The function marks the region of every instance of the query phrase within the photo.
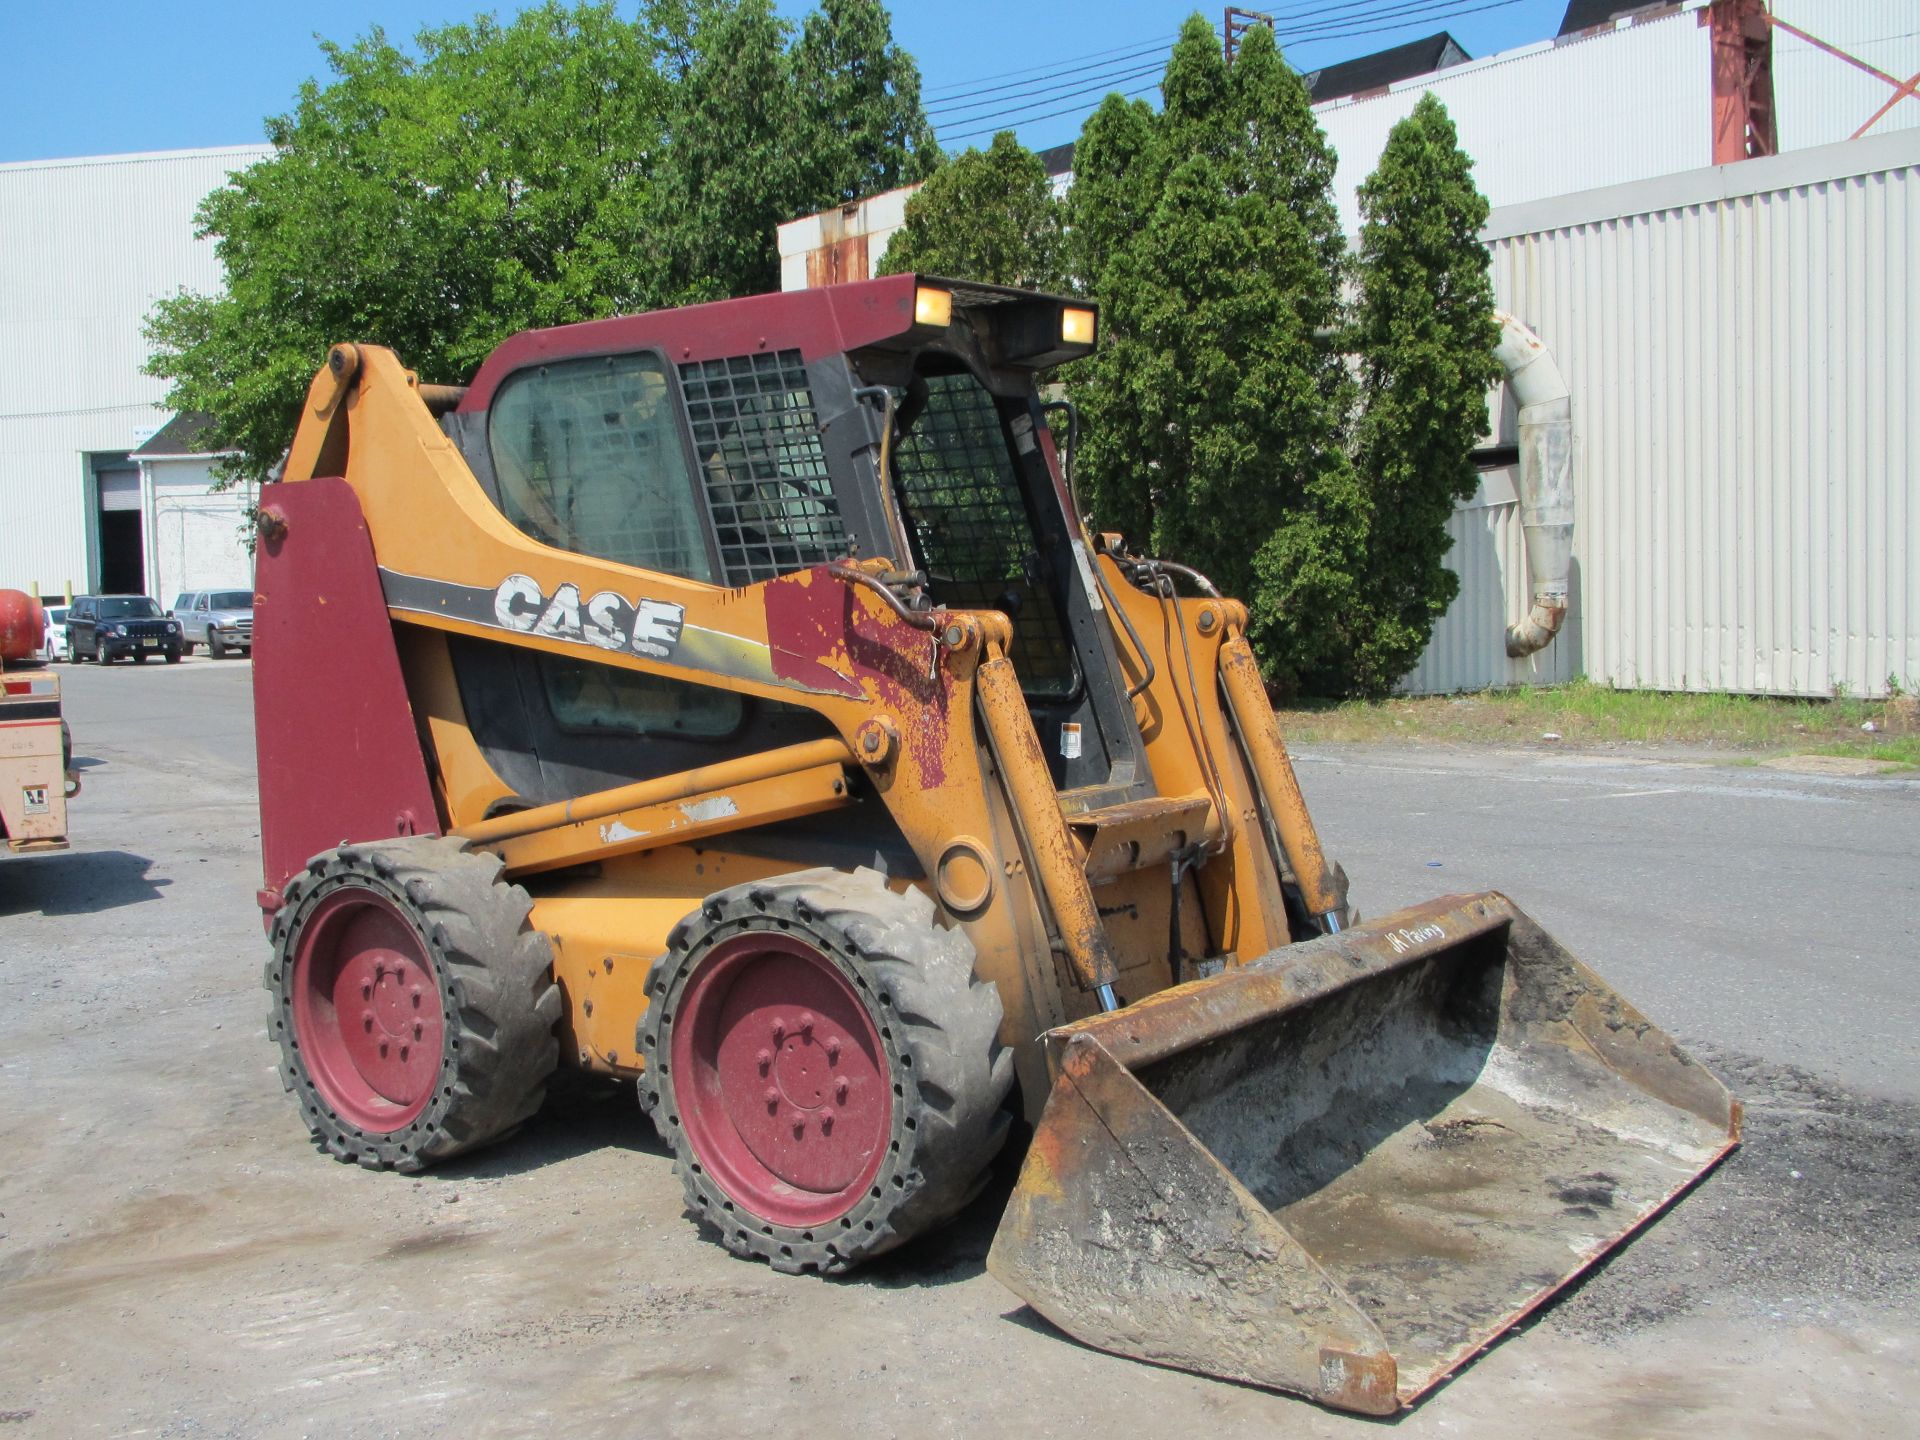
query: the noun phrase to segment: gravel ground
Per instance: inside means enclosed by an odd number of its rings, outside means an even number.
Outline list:
[[[177,667],[65,671],[77,753],[89,760],[70,853],[0,867],[0,1436],[740,1435],[801,1427],[884,1436],[1367,1435],[1377,1426],[1257,1391],[1119,1360],[1062,1340],[982,1271],[1005,1179],[949,1230],[843,1282],[785,1278],[729,1258],[685,1221],[670,1164],[626,1094],[570,1089],[516,1141],[419,1179],[361,1172],[317,1155],[280,1090],[264,1028],[247,665],[194,660]],[[1920,787],[1909,781],[1833,781],[1635,760],[1318,748],[1303,756],[1303,781],[1369,912],[1439,891],[1498,883],[1714,1067],[1748,1104],[1748,1144],[1632,1245],[1391,1428],[1411,1436],[1911,1435],[1920,1429],[1920,1036],[1910,964],[1920,917]]]

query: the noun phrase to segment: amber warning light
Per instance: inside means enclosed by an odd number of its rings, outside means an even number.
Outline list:
[[[1060,340],[1065,344],[1090,346],[1095,342],[1096,314],[1091,308],[1065,307],[1061,313]]]
[[[915,324],[945,328],[950,324],[952,311],[952,296],[948,291],[922,286],[915,290]]]

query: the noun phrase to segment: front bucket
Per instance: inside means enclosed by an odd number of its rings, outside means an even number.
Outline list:
[[[1048,1034],[1057,1079],[987,1262],[992,1273],[1053,1323],[1090,1345],[1124,1355],[1309,1396],[1336,1408],[1386,1415],[1415,1400],[1658,1212],[1738,1143],[1740,1108],[1721,1084],[1500,894],[1449,897],[1285,950]]]

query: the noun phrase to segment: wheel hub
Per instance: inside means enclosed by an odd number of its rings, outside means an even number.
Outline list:
[[[415,926],[391,900],[368,888],[344,887],[325,896],[307,920],[295,954],[292,990],[295,1032],[315,1087],[340,1115],[362,1129],[390,1133],[413,1121],[431,1098],[441,1066],[445,1024],[438,984]]]
[[[792,936],[755,931],[723,942],[700,962],[679,999],[671,1049],[681,1118],[698,1157],[732,1195],[769,1220],[798,1228],[837,1218],[864,1194],[885,1155],[891,1133],[892,1089],[880,1036],[853,986],[828,957]]]

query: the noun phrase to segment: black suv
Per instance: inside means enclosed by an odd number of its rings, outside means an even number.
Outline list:
[[[150,654],[164,654],[168,663],[178,663],[184,647],[180,623],[164,615],[155,601],[143,595],[76,596],[69,610],[66,637],[66,657],[70,662],[90,657],[104,664],[128,656],[143,664]]]

